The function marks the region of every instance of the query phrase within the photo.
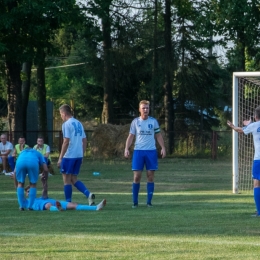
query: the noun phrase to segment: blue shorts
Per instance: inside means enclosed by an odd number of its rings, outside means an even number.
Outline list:
[[[62,174],[67,174],[78,175],[79,173],[82,162],[82,158],[63,158],[61,164],[61,168],[60,170]]]
[[[69,202],[63,201],[59,201],[61,205],[62,210],[66,210],[67,208],[67,206]],[[52,206],[56,206],[56,201],[55,199],[53,203],[52,204],[51,202]],[[50,202],[46,202],[44,205],[43,211],[44,210],[46,210],[45,205]]]
[[[20,161],[20,162],[16,164],[16,178],[18,182],[23,183],[25,182],[26,175],[28,174],[28,176],[30,183],[34,184],[37,183],[39,176],[39,166],[38,162],[33,163],[30,161]]]
[[[49,203],[51,203],[52,206],[56,206],[56,200],[52,199],[51,198],[47,199],[36,198],[33,205],[33,210],[38,211],[46,210],[45,205]],[[61,204],[62,209],[66,211],[67,205],[69,202],[63,201],[59,201]]]
[[[144,165],[146,166],[146,170],[150,170],[155,171],[153,170],[158,170],[158,163],[157,150],[134,150],[133,154],[132,163],[132,170],[135,171],[142,171],[144,167]]]
[[[260,160],[255,160],[253,161],[252,172],[252,178],[258,180],[260,180]]]
[[[46,163],[47,166],[51,165],[50,164],[50,159],[45,157],[44,158],[44,159]]]

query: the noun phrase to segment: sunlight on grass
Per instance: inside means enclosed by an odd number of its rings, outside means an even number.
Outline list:
[[[258,228],[260,219],[250,217],[255,211],[252,194],[246,194],[234,195],[231,190],[232,172],[231,162],[204,160],[189,160],[171,159],[159,164],[160,170],[156,173],[155,190],[153,201],[154,208],[146,208],[146,183],[144,174],[141,184],[139,200],[139,206],[136,210],[131,208],[132,202],[131,194],[132,176],[130,162],[97,161],[85,161],[80,178],[96,196],[96,203],[106,197],[107,205],[102,211],[96,212],[76,211],[54,212],[45,211],[41,212],[33,211],[19,212],[16,196],[12,181],[5,176],[0,176],[0,237],[1,241],[0,254],[1,259],[148,259],[241,259],[245,260],[258,259],[260,243],[258,239],[260,232]],[[64,199],[61,175],[56,175],[49,178],[50,196],[60,200]],[[87,199],[80,193],[73,188],[73,201],[83,204],[87,204]],[[96,168],[100,169],[101,174],[98,178],[93,176],[91,170]]]

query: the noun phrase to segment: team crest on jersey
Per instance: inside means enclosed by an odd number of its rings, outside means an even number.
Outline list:
[[[260,126],[258,129],[257,127],[257,132],[260,132]]]
[[[148,124],[148,128],[151,129],[153,128],[153,125],[152,124]]]

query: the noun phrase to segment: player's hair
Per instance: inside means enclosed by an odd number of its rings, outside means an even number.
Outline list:
[[[255,115],[259,120],[260,118],[260,106],[258,106],[255,110]]]
[[[71,107],[69,105],[65,104],[63,105],[59,108],[60,111],[65,112],[65,114],[73,115],[73,111]]]
[[[139,108],[142,104],[149,105],[150,105],[150,102],[146,100],[141,100],[139,104]]]

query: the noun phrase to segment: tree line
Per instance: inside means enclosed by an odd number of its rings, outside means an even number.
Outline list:
[[[61,1],[51,0],[0,0],[0,72],[2,117],[6,106],[10,131],[26,131],[26,112],[29,99],[38,101],[39,130],[43,132],[47,130],[46,100],[54,100],[57,106],[65,102],[75,101],[75,111],[78,117],[86,119],[98,118],[101,123],[118,123],[120,118],[136,116],[139,100],[146,99],[151,100],[151,115],[158,117],[169,138],[168,149],[171,153],[174,146],[174,131],[207,130],[220,127],[227,116],[223,110],[223,106],[230,106],[232,102],[232,71],[255,71],[259,69],[259,24],[260,20],[258,0],[199,0],[89,0],[83,1],[65,0]],[[219,54],[216,50],[217,45],[226,52]]]

